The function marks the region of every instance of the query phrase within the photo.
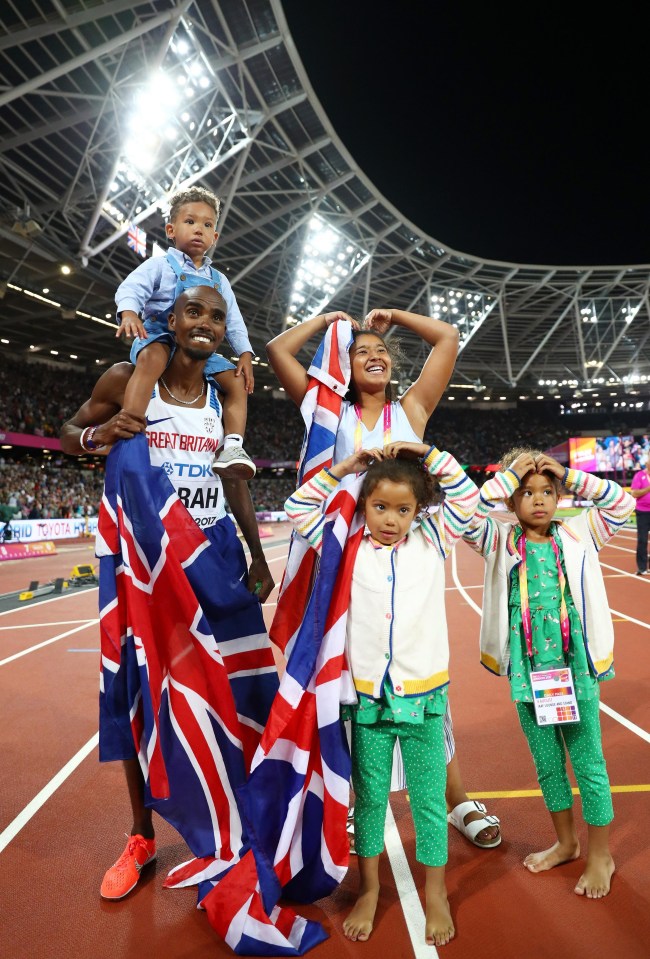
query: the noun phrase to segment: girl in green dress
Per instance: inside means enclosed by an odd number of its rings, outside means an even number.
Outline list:
[[[634,507],[634,499],[617,484],[564,466],[539,450],[518,447],[502,457],[500,472],[482,486],[479,508],[464,539],[487,560],[481,630],[481,662],[496,675],[508,675],[514,704],[531,750],[544,800],[552,819],[557,839],[551,848],[529,854],[523,862],[533,874],[579,858],[580,848],[573,815],[573,795],[565,767],[568,752],[580,794],[589,837],[586,867],[573,891],[593,899],[608,895],[614,864],[609,848],[609,830],[613,815],[611,793],[602,746],[599,713],[599,682],[613,678],[613,627],[597,551],[625,524]],[[534,681],[551,670],[562,670],[575,696],[575,705],[536,711]],[[563,523],[554,518],[562,486],[594,504]],[[496,520],[488,513],[500,501],[515,514],[516,522]]]

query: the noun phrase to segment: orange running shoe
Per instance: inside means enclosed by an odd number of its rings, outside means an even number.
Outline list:
[[[142,868],[156,858],[156,844],[155,839],[146,839],[140,835],[130,835],[125,850],[113,866],[108,869],[104,876],[99,894],[105,899],[117,900],[126,896],[136,885],[140,878]]]

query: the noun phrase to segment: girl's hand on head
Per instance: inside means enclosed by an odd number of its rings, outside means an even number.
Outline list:
[[[352,473],[358,473],[365,472],[372,463],[383,458],[383,452],[377,449],[371,449],[369,450],[362,450],[355,452],[335,466],[331,468],[330,472],[335,476],[339,478]]]
[[[515,473],[521,482],[527,473],[536,471],[536,463],[533,457],[530,453],[522,453],[508,468]]]
[[[393,312],[389,309],[373,309],[366,316],[363,326],[363,330],[373,330],[382,335],[386,333],[393,321]]]
[[[326,327],[328,327],[333,323],[339,320],[348,321],[352,324],[353,329],[358,330],[360,327],[358,321],[355,320],[346,313],[342,311],[333,311],[323,315],[326,323]]]
[[[426,444],[402,441],[391,443],[384,447],[384,456],[387,458],[395,458],[399,457],[407,459],[415,459],[424,457],[431,447]]]
[[[537,473],[550,473],[560,479],[563,479],[565,468],[557,460],[546,454],[542,454],[535,462],[535,466]]]
[[[358,472],[365,472],[375,461],[381,461],[384,457],[384,451],[376,448],[365,450],[361,450],[354,454],[352,458],[356,458],[355,468],[351,471]]]

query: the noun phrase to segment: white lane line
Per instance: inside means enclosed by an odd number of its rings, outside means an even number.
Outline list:
[[[623,619],[647,629],[650,629],[650,623],[644,621],[638,620],[622,612],[617,611],[610,607],[610,612],[615,616]]]
[[[648,582],[649,580],[642,576],[637,576],[635,571],[623,570],[617,567],[609,565],[601,561],[601,567],[612,571],[618,574],[630,577],[641,582]]]
[[[47,628],[84,623],[88,622],[87,618],[85,619],[79,619],[50,622],[24,624],[8,626],[0,626],[0,632],[5,630],[11,632],[22,629],[26,629]]]
[[[420,899],[389,802],[386,815],[385,832],[385,846],[395,881],[396,889],[411,941],[415,959],[438,959],[438,953],[435,946],[427,945],[425,941],[425,915]]]
[[[475,611],[480,617],[482,613],[482,609],[470,597],[461,583],[458,577],[458,570],[456,556],[456,549],[452,549],[451,553],[452,563],[452,576],[456,587],[466,601]]]
[[[600,709],[612,718],[650,744],[650,733],[633,723],[611,708],[601,701],[600,704]]]
[[[19,610],[26,610],[38,605],[39,608],[50,603],[68,599],[72,596],[75,597],[96,591],[99,587],[88,587],[84,589],[83,594],[78,592],[62,593],[50,599],[44,600],[37,603],[31,603],[25,606],[17,606],[7,610],[0,612],[0,616],[12,615]]]
[[[34,797],[5,829],[0,835],[0,854],[28,822],[98,744],[99,737],[97,732],[62,768],[38,794]]]
[[[6,658],[0,661],[0,667],[60,640],[92,626],[96,626],[99,622],[99,619],[93,619],[86,622],[82,625],[67,631]]]

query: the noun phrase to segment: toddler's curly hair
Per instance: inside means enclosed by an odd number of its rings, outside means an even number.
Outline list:
[[[198,186],[193,186],[185,190],[180,191],[173,195],[169,199],[169,211],[168,222],[173,222],[178,215],[181,207],[189,203],[203,202],[212,208],[215,212],[215,226],[220,214],[221,201],[213,192],[205,188]]]

